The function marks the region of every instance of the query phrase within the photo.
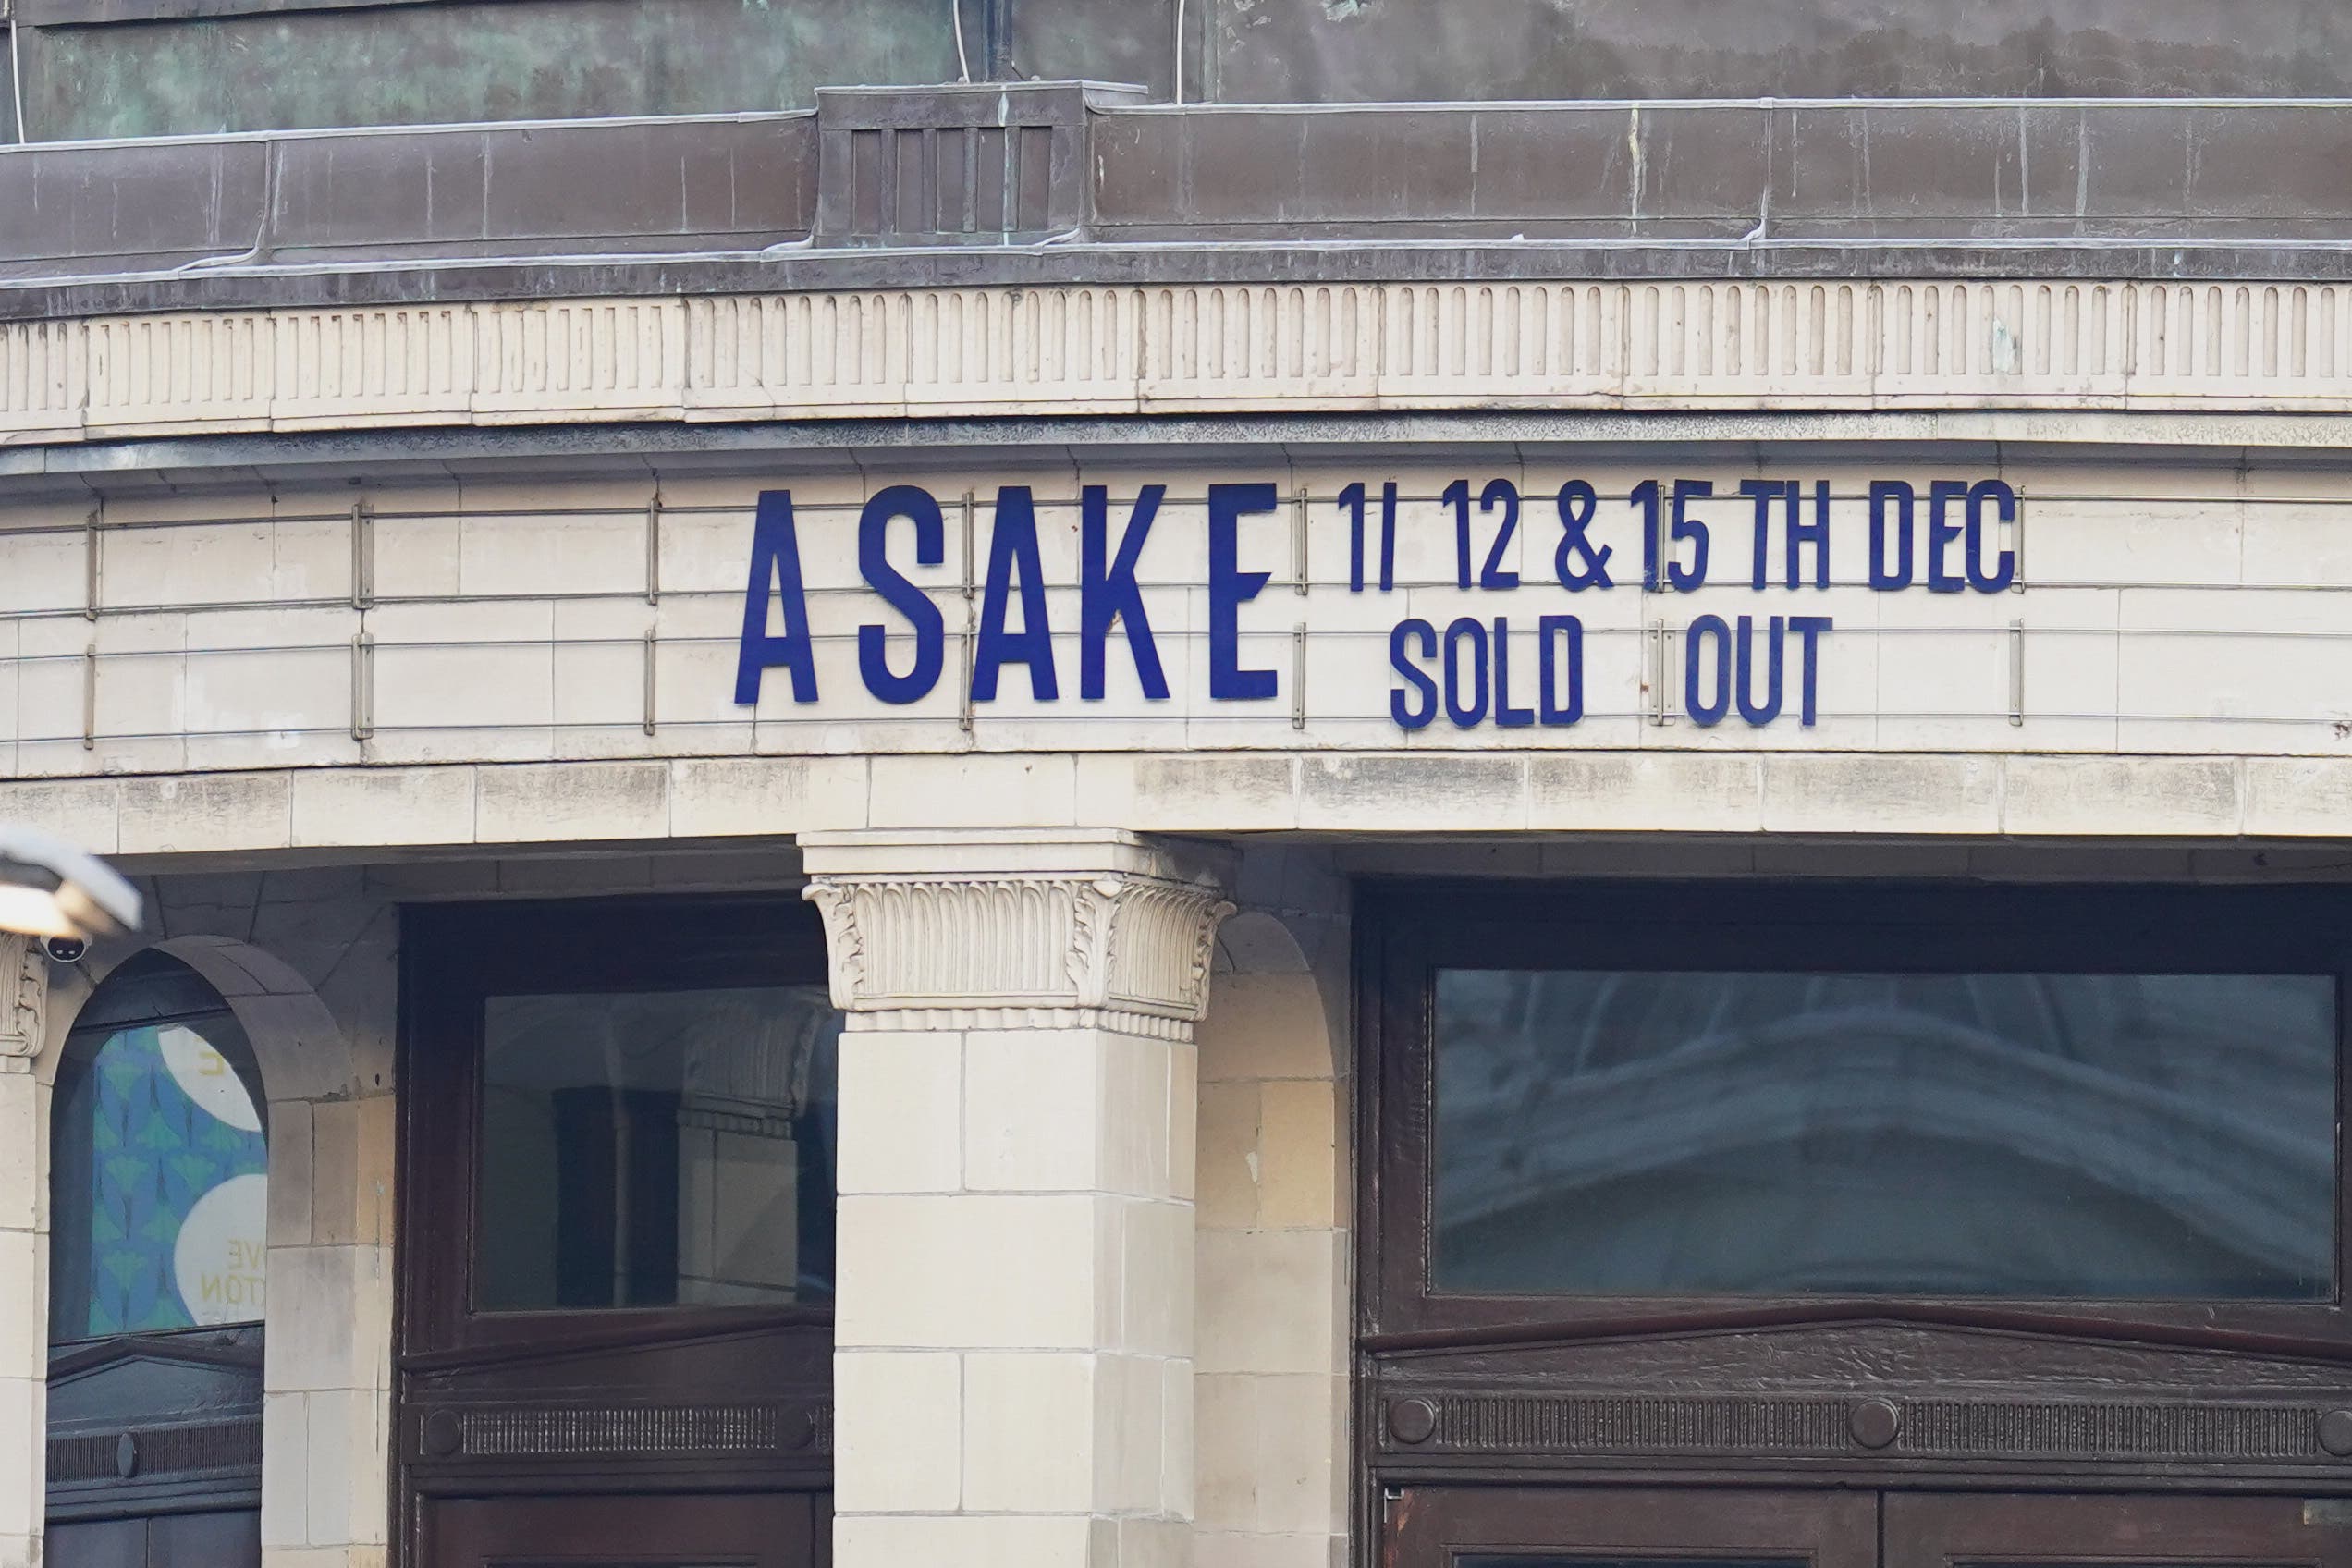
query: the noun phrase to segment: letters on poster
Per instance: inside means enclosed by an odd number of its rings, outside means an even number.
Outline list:
[[[1650,479],[1607,496],[1580,478],[1530,502],[1508,478],[1448,484],[1436,515],[1451,535],[1453,588],[1492,598],[1493,611],[1437,622],[1409,614],[1395,620],[1385,642],[1390,716],[1402,729],[1573,726],[1583,717],[1584,620],[1575,606],[1588,594],[1679,594],[1717,583],[1791,594],[1790,614],[1690,616],[1677,627],[1683,713],[1697,725],[1816,723],[1820,670],[1836,627],[1831,615],[1802,613],[1804,594],[1830,588],[1831,484],[1823,480],[1746,478],[1727,495],[1707,479]],[[2015,583],[2018,496],[2003,480],[1870,481],[1864,508],[1842,507],[1838,525],[1868,529],[1868,588],[1878,593],[1999,594]],[[866,692],[894,706],[921,702],[945,679],[949,631],[940,604],[905,573],[945,562],[948,523],[939,498],[918,485],[882,488],[863,505],[857,527],[858,572],[878,612],[856,629],[858,671]],[[1145,484],[1131,505],[1115,508],[1106,485],[1085,485],[1081,495],[1075,697],[1102,700],[1112,658],[1127,659],[1146,700],[1167,701],[1170,687],[1137,570],[1167,489]],[[1035,703],[1060,703],[1068,693],[1048,604],[1035,497],[1026,485],[996,492],[968,663],[968,699],[976,707],[995,702],[1017,666]],[[1240,614],[1275,575],[1242,563],[1277,554],[1281,504],[1273,482],[1210,484],[1201,579],[1207,605],[1207,697],[1221,704],[1281,701],[1281,671],[1243,665]],[[780,670],[797,704],[820,700],[791,493],[774,489],[758,496],[739,655],[736,702],[756,703],[767,670]],[[1397,594],[1398,484],[1348,484],[1335,499],[1348,536],[1348,594]],[[1513,546],[1523,526],[1545,531],[1550,571],[1523,578]]]

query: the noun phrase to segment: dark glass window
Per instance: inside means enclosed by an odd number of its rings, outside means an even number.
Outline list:
[[[832,1291],[836,1045],[840,1022],[819,986],[672,991],[494,996],[485,1004],[481,1115],[480,1236],[474,1276],[475,1307],[491,1311],[677,1305],[745,1305],[828,1300]]]
[[[1621,1295],[1842,1292],[2060,1299],[2329,1300],[2334,1292],[2337,998],[2334,975],[2224,974],[1832,974],[1439,968],[1434,984],[1435,1096],[1431,1284],[1439,1292]]]
[[[184,968],[159,955],[144,955],[111,977],[90,1004],[68,1041],[53,1110],[51,1340],[56,1341],[254,1322],[263,1317],[267,1141],[251,1047],[218,998]]]

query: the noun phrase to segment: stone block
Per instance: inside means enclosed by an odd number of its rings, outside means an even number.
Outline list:
[[[949,756],[876,755],[870,761],[869,822],[876,827],[1037,827],[1072,825],[1076,819],[1074,759],[1068,756],[964,755]]]
[[[34,1536],[39,1532],[43,1518],[45,1475],[44,1423],[45,1403],[43,1383],[31,1378],[0,1378],[0,1537]]]
[[[459,845],[474,842],[476,769],[467,766],[312,770],[296,771],[290,784],[293,843],[298,847]]]
[[[91,852],[111,854],[119,852],[119,802],[121,780],[98,778],[52,781],[19,780],[0,782],[0,815],[57,834]]]
[[[1097,1357],[1093,1353],[970,1353],[963,1359],[963,1508],[976,1513],[1077,1513],[1101,1510],[1107,1501],[1097,1493],[1096,1473],[1100,1439],[1096,1388]]]
[[[1083,1192],[1105,1186],[1099,1157],[1113,1128],[1105,1119],[1102,1103],[1111,1036],[1085,1029],[976,1030],[965,1038],[963,1103],[964,1184],[974,1190]],[[1115,1129],[1119,1137],[1150,1136],[1150,1131],[1121,1124]]]
[[[45,1376],[48,1302],[47,1238],[28,1229],[0,1231],[0,1383],[11,1379],[38,1379]]]
[[[1076,762],[1077,818],[1084,823],[1157,832],[1206,831],[1224,832],[1290,828],[1297,821],[1297,761],[1288,756],[1221,753],[1162,755],[1115,753],[1083,754]]]
[[[1586,831],[1756,832],[1762,824],[1761,760],[1752,756],[1662,753],[1613,753],[1585,755],[1548,755],[1529,759],[1529,825],[1537,829]]]
[[[1104,1200],[1119,1216],[1117,1272],[1105,1282],[1116,1292],[1117,1316],[1100,1341],[1109,1347],[1148,1355],[1185,1356],[1194,1347],[1195,1291],[1194,1213],[1191,1204],[1125,1199]]]
[[[2028,756],[2009,759],[2005,765],[2002,830],[2014,834],[2054,834],[2088,837],[2154,835],[2236,835],[2242,822],[2237,761],[2228,758],[2145,757],[2113,758]]]
[[[1337,1438],[1336,1409],[1344,1405],[1344,1380],[1334,1377],[1219,1374],[1196,1377],[1201,1483],[1195,1521],[1203,1530],[1269,1536],[1320,1536],[1327,1539],[1342,1525],[1346,1457]]]
[[[266,1392],[263,1397],[261,1533],[265,1554],[279,1547],[303,1547],[309,1543],[310,1466],[308,1417],[309,1395],[302,1392]]]
[[[47,1137],[45,1096],[36,1077],[21,1060],[0,1060],[0,1233],[35,1231],[44,1224],[43,1151]],[[12,1277],[0,1269],[0,1281]],[[33,1042],[36,1051],[43,1042]]]
[[[264,1388],[270,1393],[328,1391],[376,1386],[388,1353],[392,1286],[386,1247],[313,1244],[306,1247],[272,1247],[268,1258],[269,1335],[265,1344]]]
[[[1247,1230],[1257,1224],[1259,1182],[1262,1164],[1258,1147],[1261,1084],[1254,1080],[1202,1084],[1198,1099],[1196,1221],[1202,1229]]]
[[[282,849],[291,842],[290,778],[283,772],[180,778],[137,778],[121,780],[117,852],[127,855],[169,852],[197,852]]]
[[[266,1236],[270,1246],[302,1246],[312,1241],[312,1214],[313,1198],[313,1132],[311,1101],[284,1100],[272,1103],[268,1110],[267,1191]]]
[[[1997,815],[1997,765],[1991,759],[1972,757],[1876,756],[1831,753],[1827,754],[1774,754],[1764,759],[1764,827],[1771,832],[1887,833],[1981,833],[1994,831]]]
[[[836,1516],[833,1559],[838,1568],[905,1568],[916,1564],[975,1568],[1118,1568],[1108,1541],[1097,1547],[1096,1523],[1084,1514],[1042,1515],[917,1514],[864,1515],[842,1513]]]
[[[839,1513],[947,1512],[956,1510],[963,1496],[962,1450],[964,1442],[963,1358],[953,1353],[843,1351],[834,1359],[836,1510]]]
[[[963,1036],[952,1032],[856,1032],[841,1036],[838,1072],[840,1133],[837,1182],[841,1194],[949,1194],[963,1185]]]
[[[394,1096],[377,1095],[361,1099],[317,1102],[312,1109],[313,1133],[312,1148],[312,1242],[325,1245],[390,1245],[396,1124]]]
[[[1320,995],[1310,977],[1301,974],[1219,974],[1212,981],[1207,1012],[1196,1029],[1200,1075],[1203,1083],[1331,1076],[1343,1048],[1329,1030]]]
[[[640,763],[574,763],[487,767],[478,770],[475,830],[478,841],[486,843],[569,842],[606,839],[643,839],[666,837],[669,825],[668,764],[648,761]]]
[[[1307,757],[1301,762],[1299,827],[1305,829],[1495,832],[1519,829],[1526,821],[1526,763],[1519,757],[1415,754],[1410,755]]]
[[[1171,1443],[1189,1444],[1189,1428],[1174,1427],[1164,1406],[1170,1367],[1188,1364],[1170,1358],[1106,1354],[1094,1358],[1092,1433],[1093,1507],[1098,1512],[1146,1515],[1170,1513],[1165,1491],[1164,1451]]]
[[[2250,836],[2339,837],[2352,819],[2352,759],[2311,757],[2248,758],[2244,764],[2246,790],[2244,831]]]
[[[1338,1293],[1343,1289],[1342,1238],[1329,1231],[1203,1231],[1197,1234],[1198,1300],[1204,1305],[1194,1355],[1201,1372],[1252,1372],[1332,1375],[1340,1366]]]
[[[1258,1223],[1268,1229],[1330,1227],[1341,1219],[1337,1087],[1332,1081],[1318,1079],[1267,1082],[1262,1086],[1259,1147]]]
[[[1111,1317],[1101,1294],[1118,1290],[1118,1279],[1102,1268],[1096,1233],[1108,1227],[1103,1207],[1115,1201],[1083,1195],[880,1195],[848,1194],[839,1200],[836,1345],[844,1348],[995,1348],[1090,1349],[1099,1342],[1099,1326]]]
[[[817,829],[856,828],[866,826],[867,762],[861,757],[681,759],[671,764],[670,833],[679,838],[769,836]]]

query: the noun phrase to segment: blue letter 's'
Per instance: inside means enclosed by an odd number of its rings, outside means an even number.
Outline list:
[[[1081,646],[1081,697],[1095,701],[1104,697],[1107,640],[1114,625],[1122,623],[1144,695],[1150,700],[1166,700],[1170,693],[1136,578],[1138,559],[1165,492],[1163,484],[1143,485],[1114,556],[1108,549],[1108,491],[1104,485],[1086,485],[1082,492]]]
[[[919,701],[933,690],[940,677],[944,656],[944,620],[937,604],[890,564],[887,557],[888,524],[902,516],[914,523],[916,563],[935,567],[944,561],[944,523],[937,502],[927,491],[912,485],[897,485],[879,492],[864,506],[859,522],[859,555],[862,578],[888,604],[906,619],[914,635],[914,658],[904,677],[891,672],[887,656],[888,627],[878,623],[862,623],[857,633],[861,675],[870,693],[883,702],[902,705]]]
[[[1402,729],[1414,731],[1431,724],[1439,706],[1437,685],[1430,676],[1413,662],[1415,657],[1426,659],[1436,656],[1438,641],[1434,627],[1425,619],[1408,618],[1392,628],[1389,643],[1392,668],[1415,692],[1417,700],[1408,706],[1405,688],[1391,688],[1391,717]]]
[[[763,669],[780,666],[790,672],[794,702],[803,704],[817,702],[818,692],[790,491],[777,490],[759,493],[740,644],[735,702],[747,706],[758,702]],[[782,635],[771,636],[766,631],[771,586],[781,599]]]
[[[1238,568],[1238,521],[1243,516],[1274,511],[1277,487],[1268,481],[1259,483],[1210,484],[1207,491],[1210,695],[1213,700],[1267,700],[1278,695],[1278,682],[1274,670],[1239,668],[1239,605],[1256,596],[1269,579],[1270,571],[1243,572]]]
[[[974,649],[971,697],[975,702],[997,700],[999,672],[1005,664],[1017,663],[1028,668],[1033,698],[1040,703],[1058,700],[1058,686],[1032,493],[1027,486],[1000,487],[994,512],[988,565]],[[1017,567],[1023,625],[1019,633],[1007,630],[1008,604]]]

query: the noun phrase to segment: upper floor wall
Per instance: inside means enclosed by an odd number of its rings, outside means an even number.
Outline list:
[[[19,0],[20,80],[28,140],[44,141],[328,126],[766,110],[811,104],[817,85],[1084,77],[1142,83],[1155,100],[1237,103],[1876,95],[2129,95],[2328,96],[2352,92],[2352,16],[2330,0],[1987,0],[1965,7],[1860,0],[1652,0],[1641,6],[1593,0],[1147,0],[1112,6],[1061,0]]]

